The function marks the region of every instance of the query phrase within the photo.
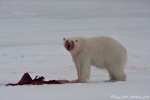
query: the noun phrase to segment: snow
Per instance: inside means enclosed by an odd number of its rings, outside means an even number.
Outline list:
[[[150,44],[150,1],[148,0],[77,0],[1,0],[0,3],[0,100],[63,100],[110,100],[112,99],[117,100],[121,99],[128,100],[132,99],[137,100],[143,99],[148,100],[150,99]],[[70,54],[65,49],[62,43],[64,37],[68,37],[70,36],[81,36],[86,37],[109,36],[114,38],[124,45],[128,53],[128,61],[125,69],[128,79],[124,82],[103,82],[109,78],[107,72],[108,71],[96,69],[92,66],[90,80],[86,83],[67,84],[59,85],[23,86],[9,87],[5,87],[5,84],[18,82],[24,73],[28,72],[33,79],[37,75],[41,75],[45,77],[45,80],[56,79],[64,79],[73,80],[77,78],[75,67]],[[136,98],[132,98],[132,96],[137,96]]]

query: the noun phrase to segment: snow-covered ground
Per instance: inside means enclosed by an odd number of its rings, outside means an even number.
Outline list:
[[[125,100],[150,100],[150,26],[150,0],[0,0],[0,100],[112,100],[120,100],[121,98]],[[92,66],[91,77],[88,83],[65,84],[61,85],[52,85],[30,86],[5,87],[5,84],[18,82],[24,73],[29,72],[33,79],[37,75],[41,75],[45,77],[45,80],[58,79],[65,79],[72,80],[77,78],[75,67],[70,54],[64,48],[62,44],[64,37],[75,36],[94,37],[103,35],[112,37],[114,38],[124,45],[128,52],[128,61],[125,69],[128,79],[124,82],[117,82],[109,83],[103,82],[109,78],[107,72],[104,70],[100,70],[93,67]]]

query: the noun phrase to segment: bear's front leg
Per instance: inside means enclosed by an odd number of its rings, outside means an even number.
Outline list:
[[[90,59],[86,57],[82,56],[84,57],[80,57],[80,59],[78,59],[78,65],[79,69],[78,67],[79,71],[79,77],[77,81],[81,82],[82,83],[86,82],[90,77],[91,63]]]
[[[72,54],[72,58],[74,62],[77,72],[78,78],[77,79],[72,81],[74,83],[78,83],[79,81],[79,66],[78,68],[79,64],[78,66],[77,56],[73,55]]]
[[[77,72],[78,78],[79,80],[79,66],[78,68],[79,65],[77,60],[77,56],[72,55],[72,58],[74,62]]]

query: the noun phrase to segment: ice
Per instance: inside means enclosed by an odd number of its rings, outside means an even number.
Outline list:
[[[150,1],[148,0],[78,0],[1,0],[0,3],[0,100],[51,100],[89,100],[109,100],[114,99],[112,96],[124,97],[123,100],[129,100],[131,96],[148,96],[148,98],[144,100],[150,100],[150,53],[149,54],[150,48]],[[28,72],[33,79],[37,75],[41,75],[45,77],[45,80],[58,79],[64,79],[73,80],[77,78],[76,70],[70,54],[63,46],[63,38],[72,36],[94,37],[99,36],[110,36],[117,40],[127,48],[128,60],[125,69],[128,79],[124,82],[116,82],[110,83],[105,82],[109,77],[107,71],[97,69],[92,66],[90,80],[86,83],[55,85],[28,86],[5,87],[5,84],[18,82],[24,73]],[[135,98],[132,100],[139,100],[139,98]]]

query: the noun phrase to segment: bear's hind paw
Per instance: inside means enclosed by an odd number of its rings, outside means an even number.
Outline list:
[[[104,82],[117,82],[117,80],[107,80]]]

